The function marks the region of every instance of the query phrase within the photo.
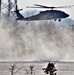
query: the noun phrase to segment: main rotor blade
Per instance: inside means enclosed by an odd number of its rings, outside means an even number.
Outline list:
[[[25,8],[45,8],[50,9],[48,8],[53,9],[56,7],[52,7],[42,6],[28,6]]]
[[[45,8],[69,8],[74,7],[74,5],[62,6],[56,7],[52,6],[52,7],[42,5],[36,4],[33,5],[38,6]]]
[[[38,6],[39,6],[43,8],[53,8],[51,7],[42,5],[36,4],[33,5]],[[54,6],[54,8],[55,8],[55,7]]]
[[[28,8],[41,8],[43,7],[39,7],[29,6],[25,7]]]
[[[50,7],[50,9],[59,8],[69,8],[74,7],[74,5],[62,6],[57,7],[51,6],[52,7],[41,5],[37,4],[33,4],[36,6],[29,6],[26,8],[45,8],[49,9]]]
[[[57,8],[69,8],[74,7],[74,5],[67,5],[69,6],[64,6],[54,7]]]

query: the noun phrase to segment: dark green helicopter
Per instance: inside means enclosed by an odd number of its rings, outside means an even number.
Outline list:
[[[65,6],[55,7],[52,6],[52,7],[42,5],[36,4],[33,5],[35,6],[29,6],[26,8],[43,8],[50,9],[52,10],[40,11],[41,12],[37,14],[32,16],[26,17],[22,16],[18,9],[17,8],[17,4],[16,7],[16,11],[15,11],[17,15],[18,18],[16,19],[19,20],[32,21],[45,20],[54,20],[54,21],[58,20],[60,23],[61,19],[69,17],[69,14],[65,13],[64,11],[58,10],[53,10],[56,8],[70,8],[74,6],[74,5]]]

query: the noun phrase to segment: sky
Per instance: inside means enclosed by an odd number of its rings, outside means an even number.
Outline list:
[[[30,11],[31,10],[40,10],[38,11],[42,10],[46,10],[44,9],[40,9],[36,8],[38,9],[34,8],[25,8],[28,6],[33,6],[33,4],[40,4],[50,6],[63,6],[74,5],[74,0],[17,0],[18,2],[18,7],[23,9],[22,13],[23,12],[24,12],[28,10]],[[74,7],[70,8],[66,8],[60,9],[58,10],[63,10],[64,11],[70,15],[69,17],[73,19],[74,19],[74,13],[73,15],[74,11]],[[4,2],[9,0],[2,0]],[[10,0],[13,1],[15,0]]]

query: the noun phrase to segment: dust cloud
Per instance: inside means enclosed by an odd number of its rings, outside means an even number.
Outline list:
[[[16,23],[16,21],[14,22],[9,19],[2,19],[0,22],[0,60],[20,60],[29,61],[27,60],[34,61],[51,60],[74,60],[74,41],[73,43],[74,39],[74,31],[70,26],[65,24],[66,23],[62,23],[62,24],[57,22],[51,21],[47,21],[33,22],[29,22],[28,26],[27,24],[26,26],[26,22],[22,21],[18,21]]]

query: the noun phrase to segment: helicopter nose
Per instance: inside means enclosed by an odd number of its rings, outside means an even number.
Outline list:
[[[69,17],[69,14],[66,14],[66,17]]]

